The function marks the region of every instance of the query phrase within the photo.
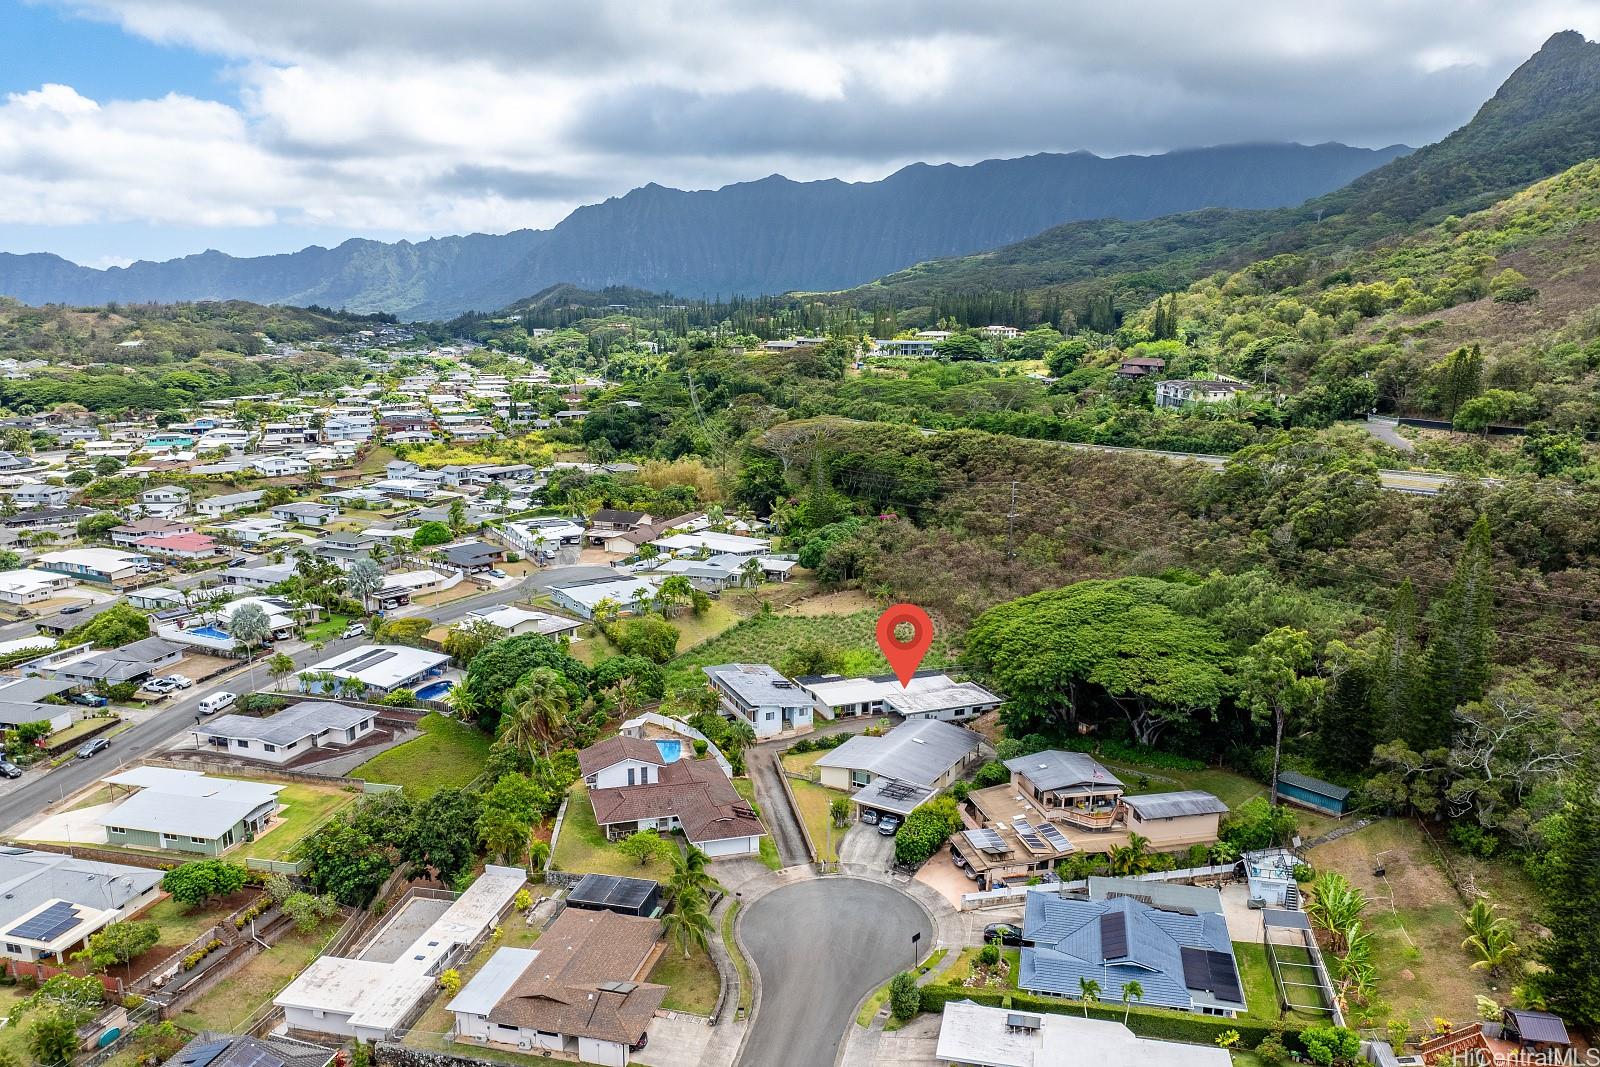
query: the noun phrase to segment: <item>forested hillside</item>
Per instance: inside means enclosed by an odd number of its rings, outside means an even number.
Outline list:
[[[1016,244],[981,255],[919,264],[847,294],[854,303],[891,302],[902,307],[933,301],[941,292],[1053,287],[1112,292],[1124,303],[1139,304],[1158,292],[1180,285],[1219,265],[1236,265],[1285,250],[1330,253],[1405,233],[1417,221],[1476,210],[1522,186],[1600,154],[1600,45],[1570,31],[1557,34],[1515,71],[1467,125],[1441,141],[1378,168],[1347,187],[1293,208],[1270,211],[1205,211],[1136,222],[1079,222],[1057,227]]]

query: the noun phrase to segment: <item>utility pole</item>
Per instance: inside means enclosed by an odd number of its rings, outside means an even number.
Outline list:
[[[1014,543],[1015,525],[1015,519],[1019,516],[1016,508],[1018,484],[1014,479],[1010,484],[1010,504],[1007,515],[1007,546],[1006,557],[1009,562],[1015,559],[1015,547]]]

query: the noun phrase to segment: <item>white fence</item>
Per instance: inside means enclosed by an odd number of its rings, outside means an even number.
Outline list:
[[[1055,882],[1024,886],[1010,887],[962,894],[960,910],[967,911],[1010,904],[1025,900],[1028,892],[1058,892],[1086,890],[1088,886],[1087,879],[1070,882]],[[1182,880],[1229,874],[1236,870],[1237,863],[1230,863],[1132,876],[1132,880],[1157,882]]]

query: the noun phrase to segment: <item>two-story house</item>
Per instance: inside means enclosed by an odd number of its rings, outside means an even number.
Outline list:
[[[710,685],[720,697],[720,709],[725,716],[749,723],[759,739],[787,732],[805,732],[813,728],[811,696],[768,664],[735,664],[702,667]]]

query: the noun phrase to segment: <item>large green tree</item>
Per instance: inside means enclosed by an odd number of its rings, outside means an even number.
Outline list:
[[[588,668],[562,651],[556,643],[543,636],[529,634],[505,639],[491,644],[473,657],[459,691],[463,708],[478,718],[480,725],[494,733],[502,710],[504,695],[536,667],[548,667],[556,671],[580,691],[587,689],[590,679]]]
[[[1600,774],[1600,757],[1591,749],[1564,783],[1565,803],[1552,831],[1541,874],[1545,909],[1544,924],[1551,933],[1538,948],[1538,958],[1545,968],[1533,977],[1535,985],[1551,1008],[1569,1022],[1589,1029],[1600,1023],[1600,912]]]
[[[1178,612],[1162,601],[1175,594],[1161,582],[1147,579],[1123,579],[1112,581],[1094,580],[1028,596],[990,609],[976,620],[966,638],[967,661],[988,675],[1008,697],[1007,723],[1013,735],[1064,728],[1108,705],[1124,716],[1137,741],[1153,745],[1167,727],[1202,716],[1209,719],[1229,690],[1226,643],[1218,631],[1201,619]]]
[[[1242,701],[1256,721],[1270,724],[1273,740],[1272,782],[1270,788],[1270,804],[1278,805],[1277,776],[1281,766],[1283,739],[1289,719],[1307,714],[1321,696],[1325,680],[1309,673],[1313,667],[1315,650],[1308,633],[1288,627],[1280,627],[1263,636],[1240,660],[1239,675]]]
[[[1470,531],[1449,586],[1435,599],[1428,614],[1428,642],[1422,665],[1422,678],[1416,720],[1410,730],[1412,747],[1422,749],[1449,744],[1452,714],[1458,707],[1481,698],[1489,677],[1494,594],[1490,532],[1487,518],[1480,516]]]

